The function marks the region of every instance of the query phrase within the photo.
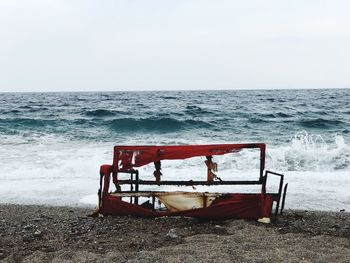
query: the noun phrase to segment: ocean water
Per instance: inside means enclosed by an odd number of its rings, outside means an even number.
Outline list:
[[[113,145],[192,144],[262,142],[267,143],[267,169],[285,174],[289,187],[285,208],[326,210],[337,211],[341,209],[350,211],[350,89],[337,90],[270,90],[248,91],[177,91],[65,93],[0,93],[0,202],[7,203],[63,205],[95,205],[97,200],[96,195],[99,177],[99,165],[112,162]],[[219,175],[224,178],[250,178],[256,175],[257,155],[248,150],[232,156],[219,158]],[[166,179],[199,177],[206,176],[202,158],[192,160],[172,161],[163,165],[163,174]],[[143,167],[140,174],[151,178],[153,167]],[[254,189],[236,189],[218,189],[228,191],[254,191]]]

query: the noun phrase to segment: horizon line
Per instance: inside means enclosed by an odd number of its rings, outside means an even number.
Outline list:
[[[138,89],[130,90],[100,90],[102,91],[94,90],[75,90],[77,91],[69,90],[65,91],[61,90],[51,91],[0,91],[0,93],[96,93],[101,92],[99,93],[116,92],[181,92],[185,91],[194,92],[199,91],[197,92],[210,91],[267,91],[274,90],[278,91],[289,90],[339,90],[350,89],[350,87],[344,87],[342,88],[266,88],[244,89],[181,89],[169,90],[165,89],[143,90]]]

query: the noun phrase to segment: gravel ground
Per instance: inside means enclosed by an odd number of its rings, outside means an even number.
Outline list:
[[[146,219],[129,217],[107,217],[93,218],[88,216],[92,211],[82,208],[11,205],[0,205],[0,261],[5,262],[158,262],[350,262],[350,214],[343,212],[335,213],[308,211],[287,211],[270,225],[261,224],[254,221],[238,220],[214,221],[200,221],[195,219],[174,217]]]

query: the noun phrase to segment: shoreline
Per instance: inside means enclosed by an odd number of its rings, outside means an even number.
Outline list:
[[[350,213],[346,212],[305,211],[287,210],[274,221],[268,225],[246,220],[202,221],[191,218],[169,217],[157,218],[113,217],[92,218],[88,216],[92,210],[82,207],[0,204],[0,261],[5,262],[93,262],[156,262],[207,262],[212,261],[227,262],[346,262],[350,257]]]

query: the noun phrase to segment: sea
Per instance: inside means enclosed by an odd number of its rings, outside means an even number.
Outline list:
[[[288,189],[285,208],[294,209],[332,211],[350,211],[350,89],[308,90],[288,90],[174,91],[105,92],[39,93],[0,93],[0,203],[84,206],[96,206],[99,180],[99,168],[101,164],[112,164],[113,145],[173,145],[231,143],[267,143],[266,169],[284,174]],[[232,179],[255,179],[258,167],[258,154],[248,150],[226,157],[217,157],[218,176]],[[163,162],[163,179],[206,179],[206,171],[203,158]],[[258,190],[233,188],[214,189],[207,187],[204,191],[253,192]],[[140,178],[152,178],[153,166],[140,167]],[[271,192],[276,190],[277,179],[271,181]]]

